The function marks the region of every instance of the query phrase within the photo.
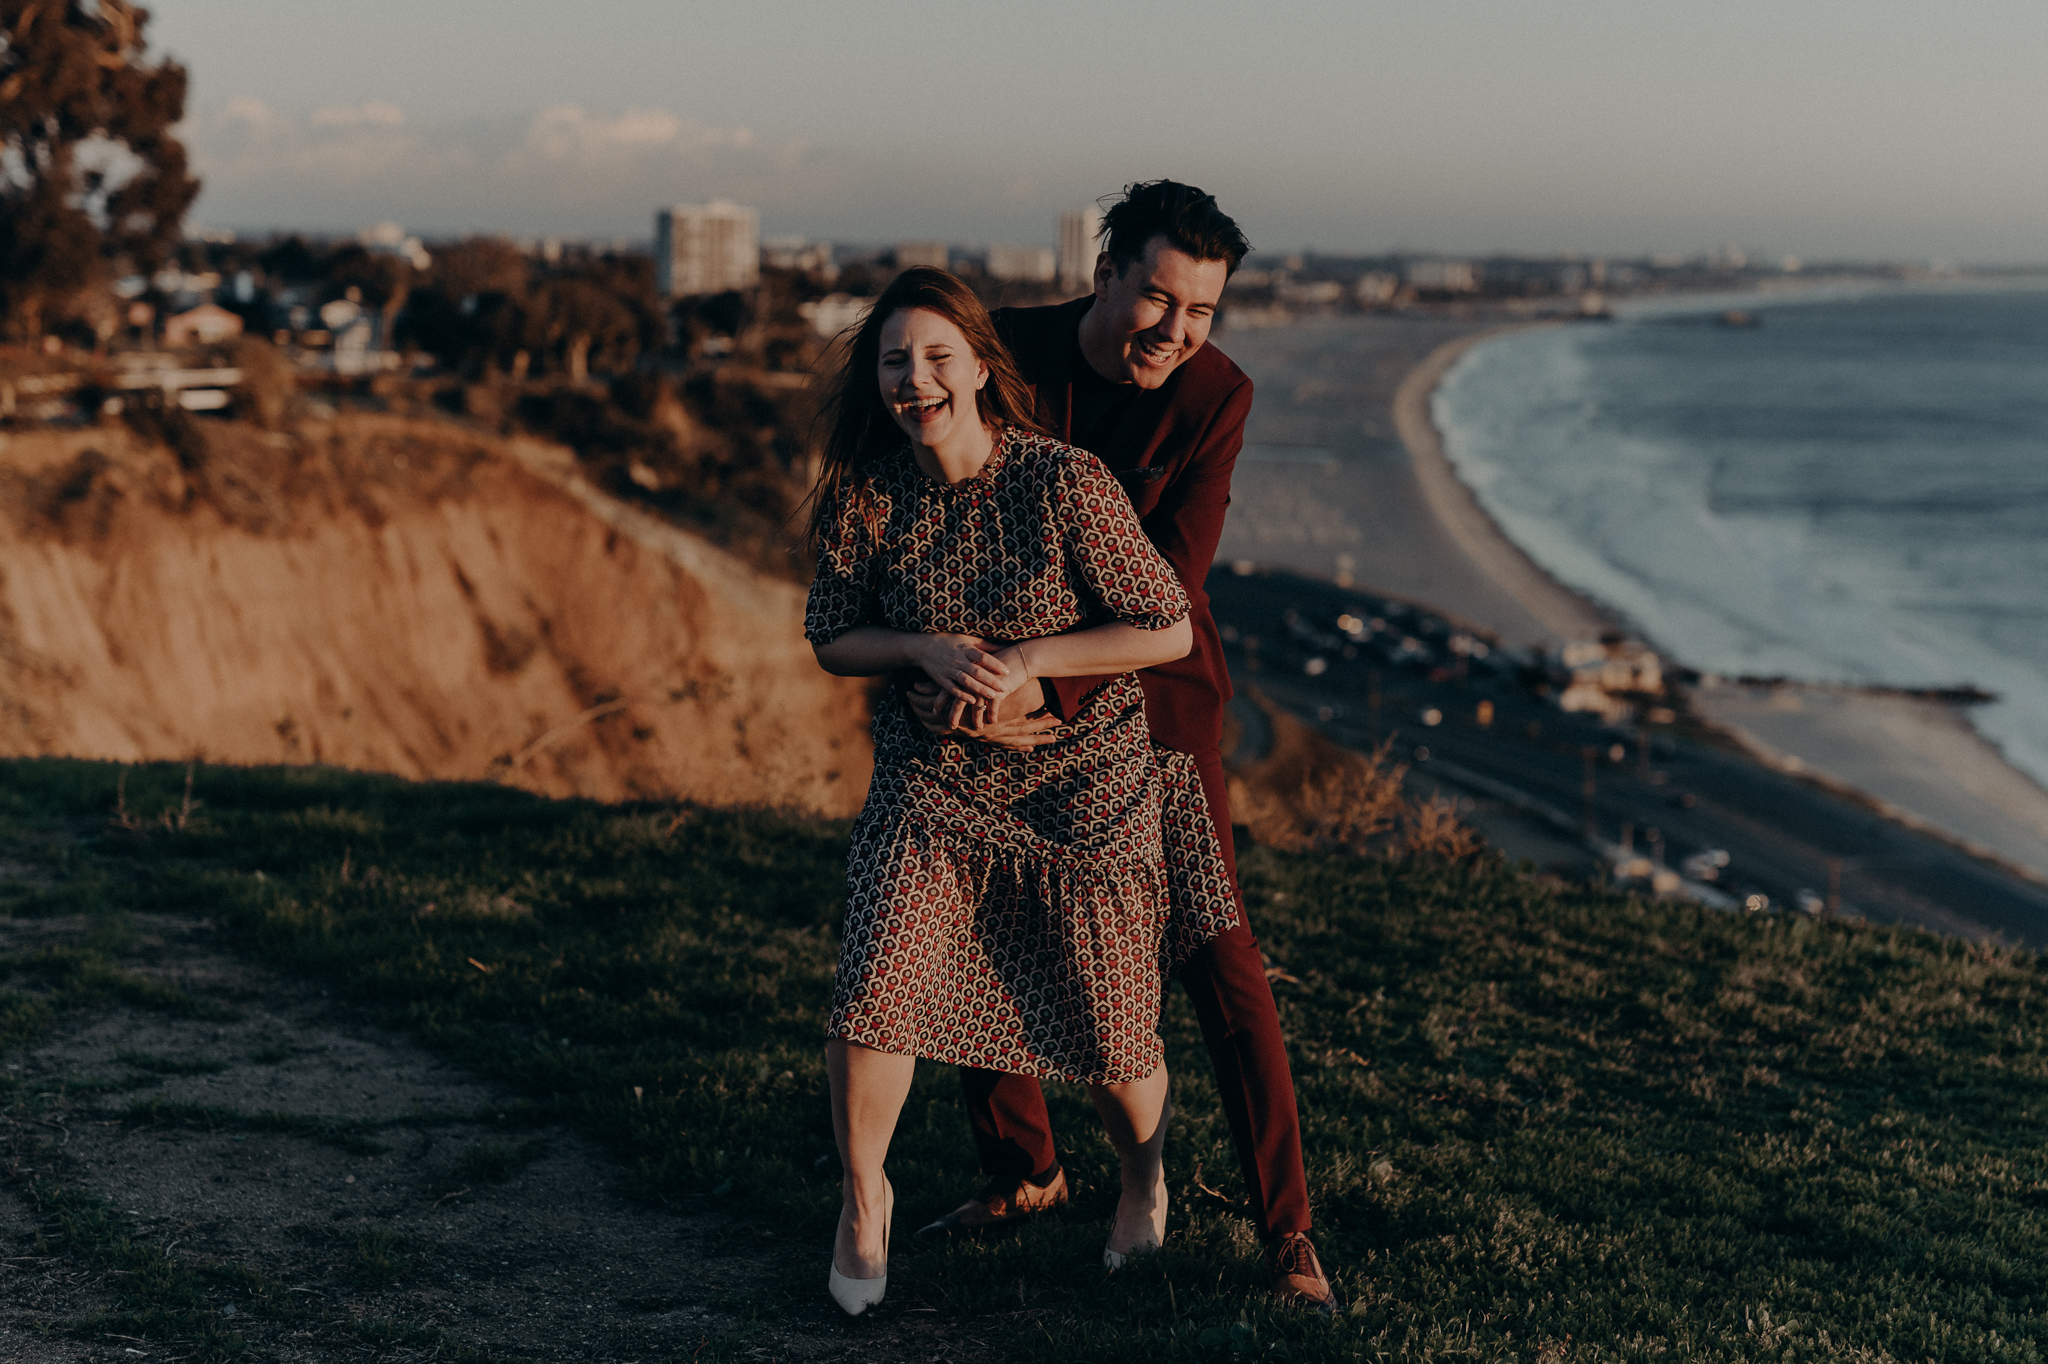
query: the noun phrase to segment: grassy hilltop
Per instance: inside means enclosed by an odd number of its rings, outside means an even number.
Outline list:
[[[2039,1359],[2048,1340],[2048,1041],[2039,1007],[2048,978],[2038,956],[1893,929],[1767,915],[1742,917],[1558,886],[1484,854],[1458,862],[1255,851],[1244,857],[1245,891],[1272,965],[1302,1106],[1318,1237],[1345,1308],[1330,1322],[1265,1309],[1233,1155],[1191,1014],[1177,994],[1166,1025],[1178,1109],[1167,1152],[1175,1207],[1167,1251],[1111,1280],[1095,1264],[1114,1194],[1113,1160],[1080,1090],[1053,1086],[1077,1206],[1004,1241],[925,1250],[907,1233],[970,1191],[973,1159],[949,1069],[923,1066],[889,1166],[900,1197],[890,1311],[928,1306],[1020,1359]],[[416,784],[315,769],[202,769],[180,830],[182,767],[130,768],[120,798],[136,829],[110,827],[121,769],[104,763],[0,763],[0,851],[35,880],[0,882],[0,915],[117,918],[130,906],[213,916],[246,952],[361,1000],[610,1147],[648,1198],[757,1220],[792,1244],[782,1275],[744,1305],[762,1320],[817,1314],[837,1196],[819,1033],[835,951],[845,826],[766,814],[550,801],[495,787]],[[101,990],[150,988],[96,971],[89,944],[61,958],[0,961],[0,1044],[16,1048]],[[741,1358],[752,1344],[746,1331],[712,1342],[701,1358]],[[0,1106],[30,1114],[36,1096],[0,1077]],[[128,1289],[136,1312],[156,1311],[152,1278]]]

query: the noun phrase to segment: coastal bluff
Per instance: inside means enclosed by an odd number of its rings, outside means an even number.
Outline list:
[[[760,572],[704,540],[610,498],[578,476],[571,453],[536,441],[487,436],[447,422],[345,413],[278,432],[239,422],[196,422],[160,441],[118,424],[0,437],[0,754],[252,764],[323,764],[421,779],[498,781],[550,796],[781,807],[840,817],[859,808],[871,769],[865,686],[820,672],[802,635],[803,588]]]

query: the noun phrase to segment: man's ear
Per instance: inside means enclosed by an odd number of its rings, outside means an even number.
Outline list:
[[[1094,294],[1100,298],[1107,298],[1109,282],[1116,274],[1114,262],[1107,251],[1098,252],[1098,257],[1094,270]]]

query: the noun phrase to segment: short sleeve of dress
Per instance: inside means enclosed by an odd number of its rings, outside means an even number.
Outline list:
[[[1146,536],[1127,493],[1097,457],[1076,448],[1062,464],[1058,502],[1063,516],[1067,556],[1092,594],[1112,616],[1145,630],[1163,629],[1190,615],[1190,601],[1172,566]]]
[[[842,489],[821,536],[816,573],[808,593],[805,620],[805,638],[814,645],[827,644],[860,625],[873,623],[877,615],[872,580],[875,559],[870,539],[850,489]]]

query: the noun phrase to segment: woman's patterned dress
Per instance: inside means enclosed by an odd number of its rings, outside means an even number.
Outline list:
[[[1157,1026],[1165,981],[1196,948],[1236,923],[1237,910],[1193,759],[1150,744],[1137,677],[1125,673],[1095,690],[1050,744],[1026,753],[929,735],[893,690],[874,719],[875,775],[848,852],[849,899],[827,1033],[881,1050],[967,1066],[1101,1084],[1145,1078],[1163,1059]],[[862,624],[1020,642],[1118,619],[1148,629],[1167,628],[1190,610],[1177,576],[1144,534],[1127,495],[1095,456],[1049,438],[1008,430],[976,477],[948,486],[919,471],[907,446],[870,471],[865,511],[841,501],[825,538],[807,609],[806,638],[823,644]]]

